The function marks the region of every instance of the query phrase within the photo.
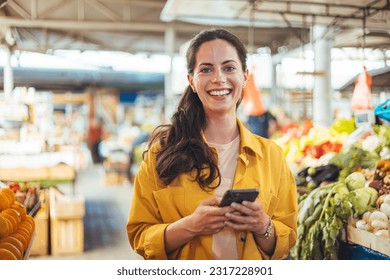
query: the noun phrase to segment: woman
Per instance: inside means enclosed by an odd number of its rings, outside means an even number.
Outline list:
[[[296,239],[297,199],[295,181],[284,159],[281,149],[273,142],[250,133],[237,118],[236,109],[242,98],[242,90],[245,85],[248,75],[246,63],[246,49],[236,36],[222,29],[213,29],[201,32],[192,41],[187,53],[188,86],[178,106],[178,111],[172,116],[172,124],[161,126],[154,132],[135,180],[133,198],[127,226],[129,241],[134,250],[146,259],[281,259],[287,256]],[[245,202],[224,207],[217,207],[225,190],[232,189],[258,188],[261,192],[255,202]]]

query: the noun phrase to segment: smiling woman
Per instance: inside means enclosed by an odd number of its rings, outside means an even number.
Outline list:
[[[242,98],[242,90],[245,85],[248,75],[246,62],[247,52],[241,41],[234,35],[223,29],[211,29],[199,33],[192,41],[187,52],[187,86],[176,111],[173,115],[171,124],[159,126],[153,133],[134,182],[134,192],[127,227],[130,244],[136,252],[146,259],[283,259],[287,256],[296,239],[297,194],[294,179],[285,161],[281,148],[272,141],[253,135],[237,118],[237,108]],[[223,207],[218,207],[224,192],[230,189],[246,189],[258,187],[260,194],[254,202],[245,201],[241,204],[236,203]]]

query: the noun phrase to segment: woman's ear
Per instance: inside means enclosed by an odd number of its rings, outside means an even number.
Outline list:
[[[249,74],[249,70],[247,68],[244,73],[244,80],[243,85],[246,85],[247,83],[248,78]]]
[[[187,74],[187,79],[189,83],[189,84],[191,87],[193,92],[196,93],[196,90],[193,84],[193,78],[191,74]]]

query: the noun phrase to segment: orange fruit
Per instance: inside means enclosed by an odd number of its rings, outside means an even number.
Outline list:
[[[33,229],[31,225],[27,223],[25,223],[24,220],[21,224],[20,222],[18,229],[23,229],[27,230],[30,235],[32,235],[33,231]]]
[[[11,205],[15,202],[16,198],[14,191],[9,188],[3,188],[0,190],[3,194],[7,195],[10,201],[10,205]]]
[[[26,215],[26,217],[24,221],[28,223],[32,226],[32,227],[34,231],[35,226],[35,222],[34,217],[33,219],[30,215]]]
[[[1,192],[0,193],[0,211],[2,211],[10,207],[10,204],[9,199],[7,195]]]
[[[15,233],[22,235],[26,241],[27,245],[27,248],[31,240],[31,238],[29,234],[23,231],[18,231]]]
[[[26,251],[28,247],[29,243],[29,241],[24,237],[25,236],[21,234],[17,232],[17,233],[12,234],[11,236],[16,238],[17,239],[22,243],[23,247],[23,251]]]
[[[21,222],[21,215],[17,210],[10,208],[3,210],[2,213],[6,213],[11,215],[16,220],[18,224]]]
[[[10,243],[6,242],[0,242],[0,248],[1,248],[5,249],[9,251],[14,255],[15,255],[18,260],[21,260],[22,258],[22,254],[15,246]]]
[[[7,221],[4,217],[0,216],[0,239],[6,237],[10,234],[9,227],[9,225]]]
[[[20,233],[21,234],[25,237],[28,242],[30,241],[32,234],[30,234],[28,230],[25,228],[21,228],[19,227],[16,232],[16,233]]]
[[[12,236],[7,236],[9,237],[6,237],[0,240],[0,243],[6,242],[11,244],[15,246],[20,252],[23,256],[24,251],[22,242],[20,241],[16,238]]]
[[[18,230],[16,231],[22,231],[26,233],[26,234],[30,236],[31,234],[32,236],[32,233],[29,227],[28,229],[26,226],[19,226]]]
[[[17,260],[17,258],[13,253],[8,250],[4,248],[0,248],[0,260]]]
[[[2,217],[7,221],[9,230],[9,235],[15,232],[16,232],[16,228],[15,230],[13,224],[8,217]]]
[[[22,203],[15,201],[16,202],[9,207],[13,209],[14,209],[20,213],[21,218],[22,222],[25,218],[27,214],[27,213],[26,209]]]
[[[15,232],[18,226],[18,224],[14,217],[13,218],[10,214],[2,212],[1,211],[0,216],[1,216],[6,219],[10,221],[12,224],[12,228],[10,232],[10,234],[14,232],[14,230]]]

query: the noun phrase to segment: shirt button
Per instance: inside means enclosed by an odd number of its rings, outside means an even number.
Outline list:
[[[245,242],[246,240],[246,236],[245,235],[241,235],[240,238],[240,239],[241,242]]]

